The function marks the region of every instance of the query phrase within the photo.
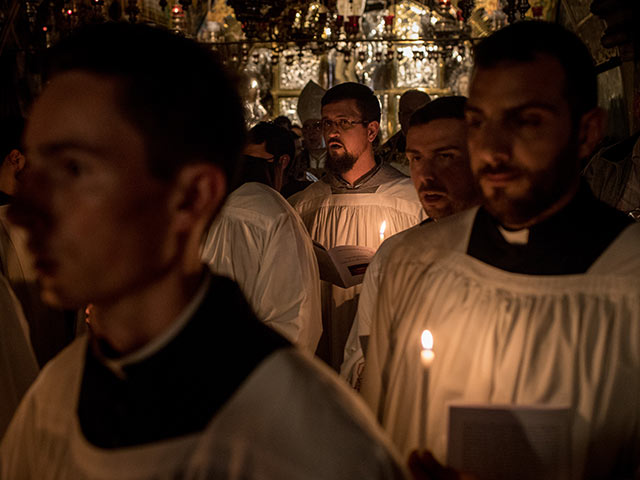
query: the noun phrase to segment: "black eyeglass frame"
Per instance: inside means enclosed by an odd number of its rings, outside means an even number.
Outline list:
[[[325,132],[331,130],[335,126],[339,130],[344,132],[353,129],[356,125],[360,124],[364,125],[368,125],[371,121],[364,120],[358,121],[353,120],[341,119],[336,121],[328,119],[322,119],[321,121],[322,131]]]

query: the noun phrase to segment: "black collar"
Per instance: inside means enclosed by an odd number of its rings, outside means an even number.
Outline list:
[[[285,339],[257,320],[236,284],[227,278],[213,276],[206,296],[189,322],[164,348],[141,361],[124,366],[125,378],[117,375],[98,359],[91,348],[87,349],[78,406],[78,415],[83,434],[90,443],[102,448],[115,448],[143,444],[201,431],[243,382],[264,359],[275,351],[290,345]]]
[[[584,273],[620,233],[627,226],[633,222],[629,217],[595,198],[588,186],[583,182],[573,199],[560,211],[529,229],[528,243],[521,245],[507,242],[498,229],[499,223],[483,208],[479,209],[473,225],[467,253],[484,262],[510,272],[537,275],[552,275]]]
[[[333,184],[339,188],[344,189],[350,189],[354,190],[362,187],[378,173],[382,167],[382,163],[376,162],[375,166],[351,184],[345,180],[340,175],[336,175],[331,172],[328,172],[327,179],[330,184],[334,186]]]

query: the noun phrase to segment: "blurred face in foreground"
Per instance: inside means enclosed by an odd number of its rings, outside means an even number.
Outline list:
[[[169,215],[170,188],[167,182],[152,177],[148,169],[145,139],[123,114],[120,107],[118,80],[79,71],[73,71],[55,76],[34,107],[24,136],[31,167],[11,211],[13,221],[25,227],[29,235],[29,247],[34,255],[44,300],[53,305],[75,309],[91,302],[111,302],[143,289],[166,271],[172,263],[176,249],[175,243],[167,240],[172,220]]]
[[[479,203],[474,181],[469,165],[465,124],[464,120],[455,118],[442,118],[420,125],[414,125],[408,129],[406,153],[410,163],[411,177],[423,207],[427,214],[436,220],[465,209]]]

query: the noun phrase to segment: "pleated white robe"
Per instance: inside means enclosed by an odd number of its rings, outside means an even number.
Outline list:
[[[385,238],[416,225],[426,217],[410,179],[396,172],[399,177],[381,184],[375,189],[375,193],[332,193],[331,186],[321,180],[288,199],[300,215],[313,240],[329,249],[340,245],[355,245],[377,248],[381,245],[380,230],[382,223],[386,221]],[[361,285],[345,289],[322,281],[322,306],[323,325],[328,337],[328,361],[333,368],[339,371],[343,358],[343,350],[356,313],[358,297],[361,289]]]
[[[283,197],[273,189],[261,183],[250,182],[243,185],[230,194],[222,210],[210,228],[202,249],[202,258],[216,274],[228,276],[237,282],[259,319],[308,352],[314,353],[322,332],[320,283],[317,263],[311,239],[298,215]]]
[[[427,444],[441,462],[446,461],[448,402],[570,406],[572,413],[572,478],[611,478],[616,469],[632,471],[640,462],[640,223],[627,227],[584,275],[532,276],[506,272],[465,255],[476,208],[414,231],[390,255],[382,269],[382,281],[373,317],[362,394],[403,455],[417,447],[421,428],[421,400],[424,378],[420,360],[422,330],[428,328],[434,336],[435,359],[429,376],[428,399]]]
[[[381,276],[381,269],[391,252],[398,244],[403,242],[407,235],[414,230],[425,226],[421,224],[391,236],[384,241],[376,253],[366,272],[358,302],[358,309],[344,349],[344,358],[340,370],[340,375],[353,387],[359,390],[365,363],[365,356],[361,338],[370,336],[373,311],[376,307],[376,303]]]

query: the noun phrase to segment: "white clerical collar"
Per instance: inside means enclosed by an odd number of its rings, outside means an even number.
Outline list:
[[[528,243],[530,230],[528,228],[517,230],[508,230],[498,224],[498,229],[503,237],[508,243],[512,244],[521,245],[525,245]]]
[[[158,352],[171,342],[186,325],[192,317],[204,299],[211,281],[211,274],[207,272],[201,284],[192,299],[168,328],[141,348],[125,356],[114,359],[108,358],[98,352],[98,356],[101,362],[111,370],[116,375],[121,378],[125,378],[124,367],[133,364],[138,363],[150,357]]]

